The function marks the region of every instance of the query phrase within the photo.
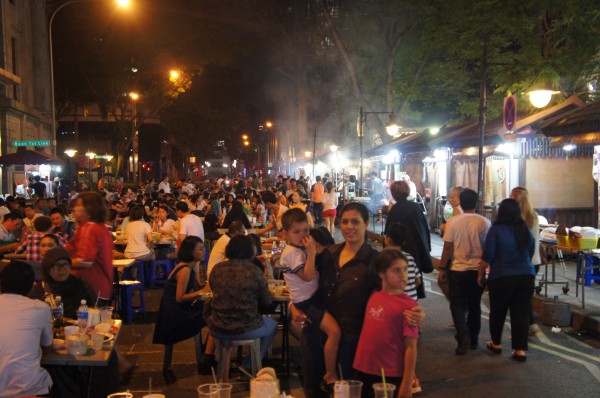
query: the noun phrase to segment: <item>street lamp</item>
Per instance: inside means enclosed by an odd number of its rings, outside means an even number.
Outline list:
[[[89,182],[90,186],[89,187],[91,190],[92,178],[92,174],[91,170],[92,166],[91,165],[91,161],[95,158],[96,154],[96,153],[90,151],[86,153],[86,155],[89,159],[88,160],[88,166]]]
[[[138,182],[138,161],[139,141],[139,137],[137,127],[137,108],[136,104],[140,97],[139,93],[133,91],[128,94],[131,99],[132,109],[132,152],[134,164],[133,167],[133,173],[132,178],[134,182]]]
[[[252,146],[256,149],[257,153],[257,167],[260,171],[260,148],[257,144],[251,143],[248,141],[244,141],[244,146],[249,147],[247,146]],[[243,137],[247,137],[245,134]]]
[[[53,46],[52,31],[54,19],[58,12],[69,5],[77,3],[86,3],[102,1],[104,0],[70,0],[57,7],[52,13],[49,19],[48,26],[48,36],[50,69],[51,89],[51,117],[52,139],[52,154],[56,157],[57,136],[56,135],[56,119],[55,96],[54,70],[53,53]],[[131,1],[127,0],[116,0],[117,5],[121,8],[129,7]]]

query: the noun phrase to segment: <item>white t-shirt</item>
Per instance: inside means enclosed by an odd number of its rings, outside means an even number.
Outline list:
[[[50,376],[45,369],[40,366],[42,355],[41,346],[50,346],[52,342],[52,321],[50,309],[46,303],[15,294],[0,294],[0,310],[2,314],[2,321],[5,327],[0,327],[0,377],[0,398],[9,397],[28,396],[48,394],[53,383]]]
[[[180,219],[179,232],[180,235],[190,236],[197,236],[204,241],[204,231],[202,222],[200,218],[192,214],[188,214]]]
[[[165,194],[170,193],[171,193],[170,185],[168,182],[162,181],[163,182],[159,183],[158,188],[159,192],[161,189],[163,190]]]
[[[210,276],[210,274],[215,265],[219,263],[227,260],[225,253],[226,246],[227,246],[231,238],[227,234],[223,234],[217,241],[214,245],[210,253],[207,269],[207,276]]]
[[[338,199],[337,194],[334,190],[330,193],[326,191],[323,195],[323,211],[334,209],[336,209],[338,205]]]
[[[167,219],[163,224],[159,223],[158,229],[161,234],[171,236],[175,236],[174,228],[175,222],[175,221],[171,219]]]
[[[151,253],[148,247],[148,235],[152,230],[151,226],[146,221],[139,220],[129,222],[125,229],[125,233],[128,243],[124,253],[126,258],[137,258]]]
[[[450,242],[454,244],[453,260],[451,268],[452,271],[462,271],[477,270],[482,256],[485,238],[491,225],[489,220],[475,213],[464,213],[459,215],[451,217],[447,223],[443,238],[445,242]]]
[[[284,273],[284,278],[289,291],[292,302],[299,303],[307,300],[313,296],[317,290],[319,278],[317,269],[315,272],[315,277],[310,281],[306,281],[300,278],[296,273],[304,268],[307,256],[305,250],[288,244],[285,248],[281,256],[280,261],[281,266],[285,268],[290,268],[289,272]]]

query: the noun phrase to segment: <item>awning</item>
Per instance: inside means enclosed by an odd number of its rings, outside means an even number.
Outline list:
[[[8,166],[13,165],[40,165],[44,164],[49,165],[64,165],[64,162],[62,160],[41,152],[29,150],[26,150],[4,155],[0,157],[0,165]]]

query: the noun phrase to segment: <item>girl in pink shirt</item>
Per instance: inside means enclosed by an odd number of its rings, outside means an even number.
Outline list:
[[[384,250],[378,254],[374,262],[375,271],[381,280],[381,290],[374,293],[368,301],[363,325],[353,366],[356,372],[355,378],[364,382],[362,392],[364,397],[373,397],[372,385],[381,381],[381,371],[383,367],[388,382],[397,386],[394,397],[412,397],[412,384],[415,370],[417,355],[417,341],[419,333],[418,326],[411,326],[404,315],[404,311],[412,309],[416,306],[416,302],[403,292],[408,280],[408,262],[406,258],[399,250]]]

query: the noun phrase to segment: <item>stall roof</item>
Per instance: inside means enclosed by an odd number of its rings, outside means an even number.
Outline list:
[[[559,115],[541,123],[539,127],[545,135],[551,137],[568,136],[572,137],[575,136],[588,135],[592,133],[598,136],[600,133],[600,100],[576,109],[564,114]],[[587,136],[587,141],[591,138]]]
[[[415,134],[401,137],[390,142],[364,151],[369,156],[378,155],[395,148],[400,152],[405,153],[427,152],[442,147],[449,147],[457,150],[479,146],[479,121],[470,121],[459,124],[443,127],[437,135],[431,136],[428,130]],[[561,103],[532,114],[523,110],[518,113],[516,128],[513,134],[509,135],[513,137],[539,133],[542,127],[558,120],[563,120],[567,114],[570,118],[572,114],[577,115],[586,108],[585,103],[576,96],[572,96]],[[503,118],[501,116],[487,122],[484,141],[485,145],[497,145],[511,139],[505,135],[503,127]],[[596,121],[600,128],[600,114],[596,113]],[[593,110],[588,113],[593,114]]]

